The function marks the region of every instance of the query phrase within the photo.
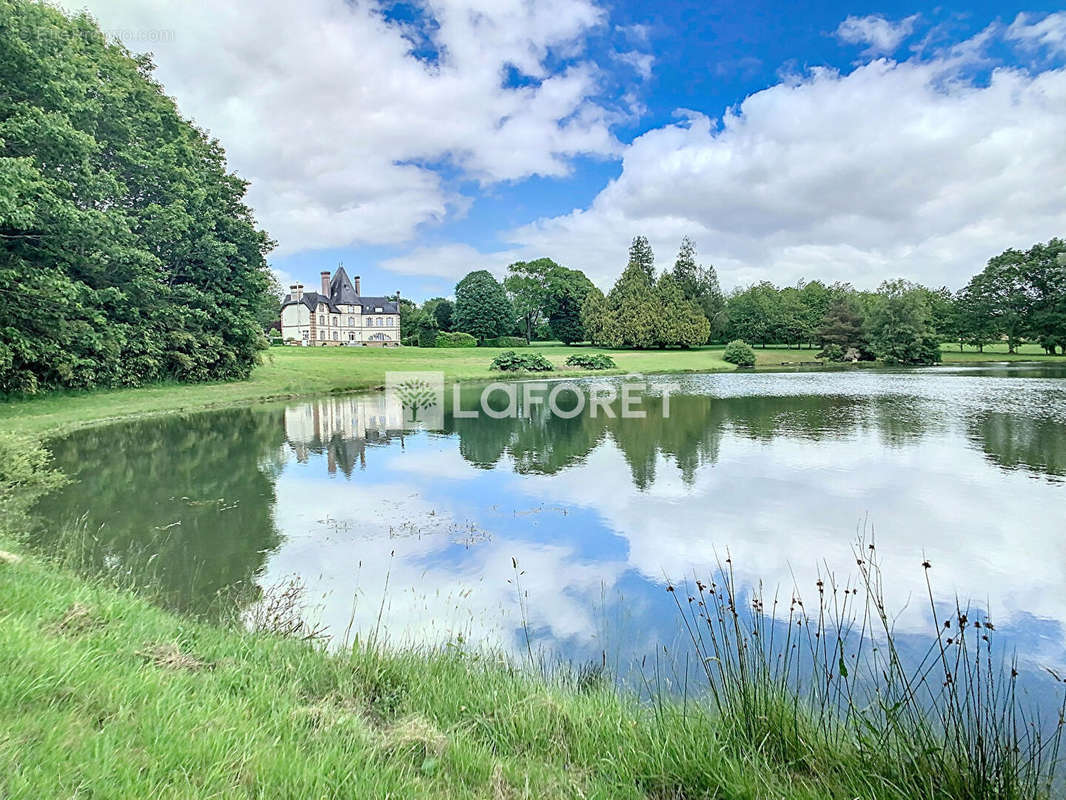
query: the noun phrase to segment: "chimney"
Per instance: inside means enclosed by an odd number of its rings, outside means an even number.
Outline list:
[[[328,299],[330,296],[330,271],[321,271],[321,294]]]
[[[356,275],[354,279],[354,286],[356,296],[361,296],[361,281],[360,276]]]
[[[303,290],[303,284],[294,284],[290,286],[290,292],[291,296],[294,301],[299,302],[302,300]]]

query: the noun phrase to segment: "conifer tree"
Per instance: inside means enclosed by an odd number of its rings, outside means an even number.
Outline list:
[[[653,284],[655,280],[655,264],[654,253],[646,236],[635,236],[629,250],[629,257],[627,269],[636,268],[643,272],[649,284]]]

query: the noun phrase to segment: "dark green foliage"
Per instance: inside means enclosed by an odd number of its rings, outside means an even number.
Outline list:
[[[682,240],[674,267],[670,274],[679,286],[685,299],[693,301],[698,305],[709,323],[709,331],[712,337],[725,305],[715,267],[697,265],[695,245],[687,235]]]
[[[613,369],[617,366],[613,359],[609,355],[601,353],[591,354],[575,353],[567,358],[565,363],[570,366],[574,366],[589,370],[600,370]]]
[[[830,304],[815,332],[815,337],[824,347],[823,353],[836,353],[830,347],[839,349],[840,358],[835,358],[831,355],[820,356],[835,360],[843,360],[845,352],[852,348],[872,358],[865,330],[865,322],[861,306],[856,298],[843,294]]]
[[[655,261],[653,251],[647,238],[639,235],[634,238],[630,248],[627,269],[639,271],[645,278],[649,284],[654,283],[655,279]]]
[[[551,362],[539,353],[517,353],[512,350],[499,353],[493,360],[490,366],[491,369],[509,372],[543,372],[552,371],[554,368]]]
[[[226,170],[223,148],[183,118],[151,76],[153,66],[146,56],[131,57],[121,46],[107,43],[95,23],[85,15],[70,17],[45,4],[5,0],[0,7],[0,285],[8,288],[0,294],[0,392],[33,392],[47,389],[137,385],[158,380],[198,381],[247,378],[265,341],[263,323],[276,317],[276,302],[264,257],[272,245],[244,203],[245,182]]]
[[[419,309],[417,304],[413,301],[406,298],[400,298],[398,302],[399,309],[401,337],[406,338],[417,334],[420,326],[427,316],[422,309]]]
[[[754,366],[756,359],[754,351],[747,343],[742,340],[735,340],[727,344],[723,352],[723,360],[741,367],[749,367]]]
[[[595,287],[582,271],[560,267],[551,277],[547,313],[551,336],[567,344],[583,341],[587,338],[582,321],[582,308],[586,297]]]
[[[523,347],[527,347],[530,345],[524,337],[512,336],[501,336],[486,340],[485,339],[484,346],[491,347],[504,347],[508,348]]]
[[[664,274],[655,286],[656,324],[655,343],[660,347],[676,347],[689,348],[704,344],[708,339],[710,331],[710,323],[695,300],[686,298],[681,285],[672,274]]]
[[[445,299],[441,299],[437,304],[433,312],[434,318],[438,326],[441,331],[451,331],[453,322],[454,304],[449,300]]]
[[[436,347],[437,343],[438,330],[435,321],[427,315],[423,315],[419,320],[419,324],[417,329],[418,345],[425,348]]]
[[[442,348],[452,348],[477,347],[477,342],[476,338],[469,334],[461,332],[446,332],[442,331],[437,333],[435,340],[435,347]]]
[[[614,348],[629,347],[636,349],[675,347],[693,347],[706,343],[710,332],[710,324],[697,301],[686,297],[685,286],[695,292],[696,278],[689,274],[696,269],[683,268],[680,279],[674,273],[664,274],[657,282],[648,276],[654,274],[654,257],[646,239],[637,236],[630,251],[630,262],[606,298],[594,287],[586,292],[581,318],[586,338],[595,344]]]
[[[869,336],[871,348],[878,359],[890,364],[923,365],[939,363],[941,356],[939,342],[932,327],[930,310],[924,291],[920,287],[902,280],[883,283],[869,314]]]
[[[514,312],[502,285],[486,270],[479,270],[470,273],[457,284],[455,306],[453,317],[454,329],[474,335],[479,341],[511,333],[514,326]]]
[[[1005,338],[1011,353],[1026,338],[1035,340],[1051,354],[1060,346],[1066,353],[1066,241],[1055,238],[1044,244],[1033,245],[1028,251],[1010,249],[991,259],[985,269],[971,280],[958,296],[957,339],[980,346],[996,339]]]

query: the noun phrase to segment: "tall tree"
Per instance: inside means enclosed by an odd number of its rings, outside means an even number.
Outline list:
[[[869,316],[869,335],[872,348],[878,359],[887,363],[916,365],[938,363],[941,358],[939,343],[932,325],[932,317],[923,288],[903,280],[885,281],[880,287]]]
[[[656,344],[659,308],[654,295],[654,283],[649,278],[644,263],[632,259],[607,296],[607,311],[610,320],[609,329],[611,336],[610,345],[614,347],[631,347],[639,349],[651,347]]]
[[[455,330],[471,334],[480,341],[512,333],[514,323],[514,311],[503,287],[487,270],[478,270],[468,274],[457,284],[455,295],[454,326]]]
[[[699,294],[699,267],[696,261],[696,248],[690,237],[684,236],[681,241],[678,254],[671,274],[673,279],[686,299],[696,299]]]
[[[541,258],[532,261],[512,263],[508,268],[508,274],[504,280],[504,285],[516,316],[520,321],[525,333],[527,340],[532,340],[535,329],[544,315],[550,296],[550,280],[562,267],[549,258]]]
[[[832,301],[814,333],[815,337],[823,346],[836,345],[842,355],[852,348],[864,359],[872,357],[867,336],[862,308],[857,298],[851,294],[842,294]]]
[[[586,337],[581,316],[584,300],[595,287],[581,270],[561,268],[550,280],[547,314],[552,336],[566,344],[583,341]]]
[[[638,235],[633,240],[630,248],[627,269],[636,269],[642,272],[649,284],[655,284],[655,262],[654,253],[646,236]]]
[[[130,55],[121,45],[108,43],[94,21],[84,13],[69,17],[46,3],[5,0],[0,9],[0,285],[10,289],[0,293],[0,393],[137,384],[158,380],[199,381],[248,377],[264,342],[261,315],[269,299],[271,279],[264,259],[272,244],[256,224],[244,200],[246,182],[227,170],[223,148],[184,118],[153,77],[150,57]]]
[[[655,288],[655,295],[653,303],[657,322],[655,344],[660,347],[677,347],[690,348],[704,344],[708,339],[710,324],[699,305],[693,300],[686,297],[681,284],[672,274],[667,273],[660,277]]]
[[[452,331],[454,310],[454,304],[449,299],[441,299],[434,309],[434,318],[440,331]]]
[[[603,346],[609,346],[615,336],[606,298],[598,288],[592,287],[587,293],[582,305],[581,316],[581,321],[585,336],[593,344]]]

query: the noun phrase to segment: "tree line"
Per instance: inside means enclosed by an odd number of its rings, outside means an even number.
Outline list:
[[[0,393],[29,393],[51,389],[138,385],[159,380],[200,381],[247,377],[265,343],[263,331],[279,307],[265,257],[272,244],[244,202],[246,183],[227,169],[223,147],[183,117],[152,76],[153,62],[109,41],[87,14],[67,15],[45,3],[3,0],[0,4],[0,253]]]
[[[763,281],[723,294],[714,267],[698,264],[694,242],[684,237],[672,267],[657,274],[653,250],[645,237],[637,236],[630,247],[627,265],[606,295],[579,270],[569,269],[548,258],[512,264],[502,282],[483,269],[469,273],[456,286],[455,299],[433,298],[420,307],[402,300],[403,335],[416,338],[418,331],[464,331],[481,342],[507,337],[591,343],[614,348],[690,347],[739,339],[756,346],[781,345],[819,350],[818,356],[838,361],[878,359],[889,363],[924,364],[939,362],[942,343],[978,348],[1002,341],[1012,353],[1024,342],[1038,343],[1047,353],[1066,352],[1066,242],[1057,238],[1024,251],[1011,249],[995,257],[959,291],[928,287],[901,279],[884,281],[876,291],[857,290],[850,283],[813,280],[782,287]]]

